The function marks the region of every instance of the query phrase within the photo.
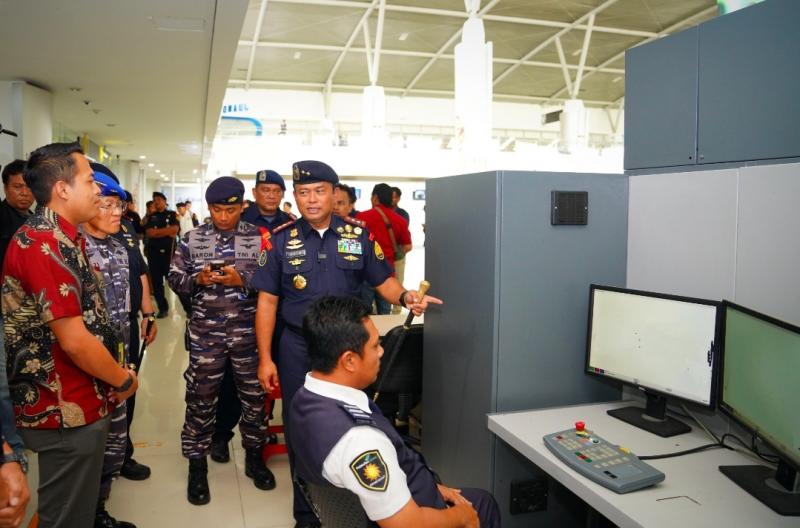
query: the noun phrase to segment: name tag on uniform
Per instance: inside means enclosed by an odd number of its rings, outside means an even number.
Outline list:
[[[235,258],[238,260],[257,259],[260,246],[260,237],[248,236],[237,236],[235,242]]]
[[[337,242],[337,249],[339,253],[357,254],[359,255],[363,254],[361,242],[357,240],[347,239],[339,239]]]
[[[285,256],[288,258],[305,257],[306,255],[306,250],[307,249],[303,248],[302,249],[290,250],[286,250]]]

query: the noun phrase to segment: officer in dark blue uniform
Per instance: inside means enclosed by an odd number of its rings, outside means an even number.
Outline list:
[[[369,308],[358,299],[343,297],[325,297],[314,302],[305,314],[303,326],[312,370],[306,377],[304,385],[295,395],[288,414],[294,437],[292,445],[297,461],[297,474],[306,482],[345,488],[356,494],[368,517],[379,525],[424,528],[446,526],[475,527],[500,528],[498,504],[488,492],[478,489],[454,489],[443,485],[418,452],[408,446],[363,390],[376,380],[383,352],[376,327],[369,317]]]
[[[267,392],[277,386],[279,372],[287,438],[290,449],[290,464],[293,468],[291,423],[285,420],[293,395],[303,384],[309,365],[305,342],[301,332],[302,318],[312,301],[326,295],[358,297],[362,283],[366,281],[387,301],[407,307],[417,314],[424,312],[429,302],[441,304],[440,300],[430,296],[420,297],[417,291],[406,291],[395,278],[380,246],[360,221],[350,218],[343,218],[333,214],[334,187],[339,178],[332,168],[320,161],[301,161],[293,165],[294,198],[303,217],[273,236],[263,234],[258,269],[252,286],[259,290],[256,323],[256,330],[259,354],[258,379]],[[305,503],[299,490],[295,487],[294,512],[297,527],[318,526],[316,518]],[[278,316],[278,301],[281,305],[280,319],[284,327],[274,359],[272,342]]]
[[[170,264],[175,247],[176,239],[179,229],[179,221],[175,212],[167,209],[167,199],[163,193],[157,191],[153,193],[153,202],[156,209],[155,213],[149,215],[148,220],[144,227],[147,241],[147,253],[153,290],[158,306],[158,318],[166,317],[169,307],[165,295],[164,282],[169,272]]]
[[[283,199],[285,191],[285,183],[283,178],[276,172],[272,170],[261,170],[256,173],[256,183],[252,191],[255,203],[245,210],[242,214],[242,220],[267,229],[274,235],[292,223],[296,220],[295,216],[281,210],[280,205]],[[241,404],[238,398],[230,362],[226,368],[220,390],[216,418],[215,429],[212,439],[210,455],[213,460],[219,463],[227,463],[230,459],[229,443],[234,435],[233,429],[238,422],[241,415]],[[277,330],[272,340],[277,341],[279,332]]]

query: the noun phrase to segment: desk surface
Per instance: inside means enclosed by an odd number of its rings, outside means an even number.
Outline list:
[[[780,516],[743,490],[719,472],[718,465],[756,464],[753,459],[731,450],[719,449],[674,458],[646,461],[666,474],[665,481],[655,486],[627,494],[619,495],[585,478],[558,460],[544,445],[543,437],[547,434],[572,427],[576,421],[584,421],[587,428],[609,441],[629,448],[639,456],[677,452],[710,443],[710,439],[693,424],[692,432],[670,438],[662,438],[634,427],[606,414],[606,410],[631,405],[629,401],[489,415],[489,429],[498,436],[613,522],[623,527],[734,527],[799,527],[800,518]]]
[[[391,315],[372,315],[371,318],[378,330],[380,336],[384,336],[394,327],[403,325],[407,316],[408,312],[404,310],[401,314]],[[424,323],[424,314],[421,316],[415,317],[412,324],[420,324]]]

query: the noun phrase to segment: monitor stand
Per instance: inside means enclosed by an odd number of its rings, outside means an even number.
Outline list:
[[[609,415],[652,433],[662,437],[671,437],[692,431],[690,426],[678,420],[666,415],[666,406],[667,398],[662,396],[651,393],[645,392],[647,398],[646,409],[636,406],[625,407],[606,411]]]
[[[719,470],[735,483],[777,513],[786,516],[800,516],[800,474],[781,459],[777,472],[769,467],[758,465],[734,466],[719,466]]]

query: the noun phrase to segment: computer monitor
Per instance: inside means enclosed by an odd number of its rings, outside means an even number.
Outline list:
[[[733,481],[778,513],[784,515],[800,515],[800,379],[800,328],[735,304],[725,301],[723,305],[724,314],[719,404],[723,411],[769,446],[779,458],[777,470],[763,465],[720,466],[720,470]]]
[[[692,430],[687,424],[666,415],[667,399],[680,399],[713,409],[715,401],[716,344],[719,340],[719,303],[714,301],[596,285],[591,285],[590,292],[586,369],[589,374],[615,379],[644,391],[647,399],[645,408],[634,406],[611,410],[608,414],[662,437],[674,436]]]

